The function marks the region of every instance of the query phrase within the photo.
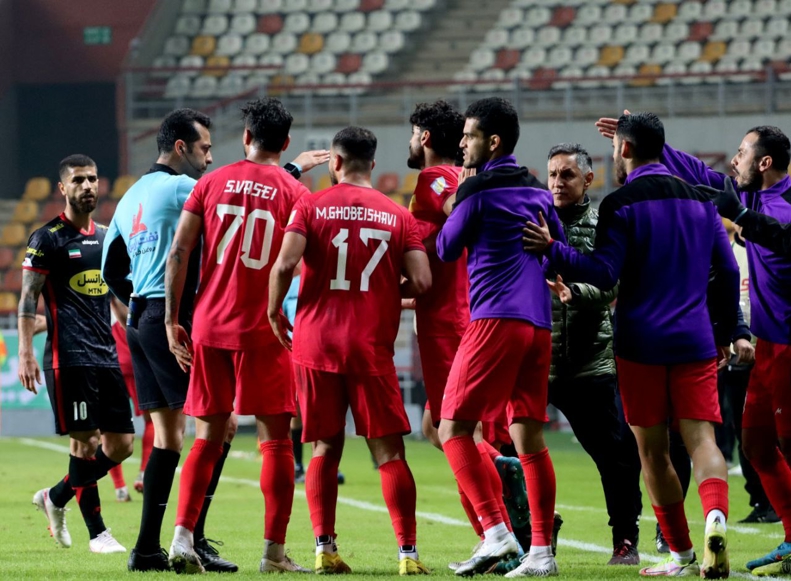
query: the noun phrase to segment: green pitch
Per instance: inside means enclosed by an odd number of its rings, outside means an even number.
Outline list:
[[[73,541],[71,549],[58,549],[48,534],[45,517],[30,504],[34,492],[57,481],[67,471],[67,440],[62,438],[32,439],[0,439],[0,579],[115,579],[127,577],[126,555],[96,555],[89,553],[87,533],[74,500],[67,520]],[[638,567],[606,567],[611,551],[611,539],[598,475],[591,460],[567,434],[550,433],[547,437],[558,481],[557,508],[564,519],[557,559],[563,579],[637,579]],[[376,579],[397,576],[397,548],[381,494],[378,474],[373,468],[363,440],[349,439],[341,467],[347,483],[339,487],[340,496],[337,525],[339,550],[358,578]],[[476,539],[458,502],[456,487],[444,457],[425,442],[409,441],[406,452],[418,486],[418,545],[421,558],[435,577],[454,577],[446,563],[468,557]],[[240,571],[233,579],[259,579],[258,564],[262,553],[263,501],[258,485],[260,463],[252,436],[239,436],[235,441],[208,518],[207,536],[225,542],[220,555],[239,564]],[[728,530],[733,577],[749,578],[743,563],[774,548],[783,538],[781,525],[739,525],[735,522],[750,512],[741,476],[731,478],[731,524]],[[133,503],[117,504],[109,476],[100,483],[104,519],[118,541],[130,550],[135,544],[143,498],[132,490]],[[303,486],[298,484],[288,537],[291,556],[303,566],[313,567],[313,539]],[[653,541],[655,521],[645,493],[640,548],[644,565],[658,560]],[[687,512],[696,548],[702,544],[703,518],[694,482],[687,500]],[[168,549],[172,537],[178,482],[177,476],[160,541]],[[139,441],[134,458],[124,464],[129,490],[139,467]]]

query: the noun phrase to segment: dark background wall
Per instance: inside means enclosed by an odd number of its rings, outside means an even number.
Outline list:
[[[115,82],[131,43],[141,30],[156,0],[111,1],[107,0],[0,0],[0,175],[4,176],[0,190],[0,197],[13,198],[21,195],[26,179],[41,174],[56,182],[58,161],[70,153],[84,153],[96,159],[101,174],[114,180],[118,171],[118,137],[117,132]],[[111,27],[110,44],[85,45],[84,28],[98,26]]]

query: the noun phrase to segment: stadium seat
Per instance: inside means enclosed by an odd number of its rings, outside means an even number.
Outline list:
[[[398,193],[412,195],[417,185],[418,177],[419,173],[415,172],[410,172],[405,174],[403,180],[399,189],[398,188]]]
[[[15,247],[25,243],[27,239],[27,230],[23,224],[13,221],[6,224],[0,234],[0,246],[4,246]]]
[[[198,34],[201,28],[201,19],[199,16],[192,14],[181,16],[177,19],[174,33],[178,35],[194,36]]]
[[[399,52],[405,47],[406,41],[404,33],[402,31],[394,30],[389,30],[382,33],[379,38],[380,49],[389,54]]]
[[[775,38],[781,38],[788,34],[789,28],[789,18],[775,18],[769,20],[766,25],[764,33],[764,37]]]
[[[395,29],[406,32],[410,32],[416,30],[422,25],[421,14],[415,11],[409,10],[398,13],[395,19],[394,25]]]
[[[112,199],[120,199],[137,180],[136,176],[126,175],[121,175],[114,181],[111,196]]]
[[[762,20],[748,19],[743,21],[739,27],[738,36],[740,38],[744,38],[752,40],[764,36],[764,24]]]
[[[172,99],[184,98],[190,93],[192,84],[190,77],[183,73],[171,76],[168,80],[163,95],[165,98]]]
[[[576,9],[572,6],[557,6],[553,11],[552,16],[550,20],[549,25],[563,29],[570,25],[575,20],[576,14]]]
[[[332,13],[333,7],[333,0],[308,0],[306,11],[313,14]]]
[[[606,6],[603,12],[603,20],[608,23],[617,24],[626,20],[628,15],[628,8],[624,4],[612,3]]]
[[[559,71],[558,78],[559,79],[579,78],[584,76],[584,70],[579,66],[574,65],[563,68]],[[551,84],[553,89],[566,89],[575,85],[571,81],[557,80]]]
[[[366,22],[365,14],[358,12],[347,12],[340,18],[339,30],[350,33],[359,32],[365,28]]]
[[[360,0],[335,0],[335,6],[334,10],[339,13],[344,13],[354,11],[358,9],[360,5]]]
[[[357,33],[352,37],[352,41],[350,49],[352,52],[363,53],[373,50],[378,47],[378,39],[376,34],[372,32],[363,30]]]
[[[15,266],[14,261],[14,252],[11,248],[5,247],[0,247],[0,270],[5,270],[10,267]]]
[[[698,59],[701,55],[702,51],[700,43],[691,41],[687,41],[680,44],[677,50],[676,58],[678,62],[689,63]]]
[[[756,16],[767,17],[782,16],[782,13],[778,13],[778,8],[776,0],[757,0],[754,4],[752,13]]]
[[[716,25],[713,33],[711,37],[712,40],[722,40],[727,41],[736,37],[738,33],[739,27],[738,22],[731,20],[721,20]]]
[[[653,64],[663,65],[671,61],[676,58],[676,49],[674,45],[662,43],[655,46],[652,50],[650,61]]]
[[[0,292],[0,312],[15,312],[18,307],[18,299],[16,294],[9,292]]]
[[[200,73],[204,66],[205,62],[203,57],[195,55],[188,55],[180,58],[178,65],[180,69],[184,69],[177,74],[177,75],[191,78],[196,76]]]
[[[258,66],[258,60],[255,56],[247,54],[240,54],[233,58],[231,62],[231,68],[241,67],[247,69],[239,71],[235,70],[229,71],[229,76],[234,75],[238,76],[240,75],[244,76],[250,73],[250,69],[254,68]]]
[[[648,44],[652,44],[660,41],[663,39],[664,29],[662,24],[652,22],[644,24],[640,29],[639,36],[641,43]]]
[[[437,0],[412,0],[411,4],[413,9],[418,11],[423,12],[433,9],[436,6]]]
[[[690,73],[708,74],[713,71],[713,67],[710,62],[700,61],[690,64],[688,71]],[[689,76],[691,77],[684,77],[679,80],[681,84],[698,84],[706,79],[703,77]]]
[[[542,47],[537,46],[529,48],[522,53],[521,66],[525,68],[532,69],[539,67],[544,66],[546,62],[547,54],[546,49]]]
[[[399,184],[399,177],[397,173],[391,172],[387,172],[381,174],[377,179],[375,188],[379,191],[386,194],[397,191]]]
[[[357,71],[348,75],[346,82],[350,85],[370,85],[372,82],[372,77],[370,73],[362,71]],[[341,93],[346,95],[361,94],[365,92],[365,89],[361,86],[357,86],[355,87],[346,87],[341,89]]]
[[[310,27],[310,18],[305,12],[295,12],[289,14],[285,17],[283,31],[287,33],[291,33],[299,35],[306,32]]]
[[[487,33],[484,39],[482,46],[493,50],[497,50],[509,46],[509,32],[504,28],[492,28]]]
[[[629,11],[627,20],[632,23],[641,24],[650,20],[653,15],[653,7],[647,3],[637,3],[632,5]]]
[[[511,31],[510,36],[509,45],[514,48],[519,49],[524,49],[533,44],[535,40],[535,31],[531,28],[516,28]]]
[[[268,86],[272,75],[265,72],[252,72],[245,80],[245,92],[253,89],[261,89]]]
[[[372,74],[373,75],[379,74],[383,72],[388,68],[389,62],[389,58],[387,54],[381,51],[373,51],[364,55],[361,70]]]
[[[601,51],[598,63],[601,66],[612,67],[618,64],[624,58],[624,48],[621,46],[604,46]]]
[[[410,5],[410,0],[385,0],[384,8],[385,8],[394,12],[398,12],[404,10],[409,9]]]
[[[302,35],[299,41],[298,51],[304,54],[311,55],[319,52],[323,49],[324,43],[324,35],[313,32],[309,32]]]
[[[511,86],[511,82],[507,80],[505,70],[493,68],[482,72],[479,78],[480,81],[492,81],[490,82],[482,82],[474,86],[472,90],[479,92],[491,92],[503,90],[508,90]]]
[[[258,8],[258,4],[257,0],[233,0],[231,12],[235,14],[250,14],[256,12]]]
[[[323,51],[325,52],[320,52],[312,56],[310,60],[310,70],[319,74],[327,74],[336,70],[337,63],[337,59],[335,55],[329,52]]]
[[[561,32],[559,28],[551,26],[545,26],[540,28],[536,36],[535,44],[548,48],[554,46],[560,42],[561,38]]]
[[[497,28],[510,29],[522,23],[524,19],[524,12],[518,8],[510,7],[501,11],[496,24],[495,25]]]
[[[634,42],[638,39],[638,28],[636,24],[630,23],[622,23],[615,28],[613,39],[615,43],[626,46]]]
[[[367,13],[379,10],[384,7],[384,0],[360,0],[359,10],[362,12]]]
[[[547,65],[559,69],[568,65],[573,61],[573,51],[571,47],[565,46],[557,46],[549,51]]]
[[[703,3],[696,1],[691,1],[687,2],[684,2],[679,6],[677,14],[675,18],[676,21],[685,22],[695,22],[700,20],[703,14]]]
[[[650,48],[648,45],[640,44],[631,44],[626,50],[623,61],[624,63],[638,65],[644,63],[650,59]]]
[[[314,33],[325,34],[331,33],[337,29],[339,21],[338,15],[333,12],[322,12],[317,14],[313,17],[311,29]]]
[[[642,87],[646,87],[655,85],[657,79],[652,77],[661,75],[662,71],[662,67],[660,65],[651,63],[645,63],[639,67],[638,75],[645,78],[636,78],[629,82],[630,86]]]
[[[382,32],[392,28],[394,19],[392,12],[385,10],[376,10],[368,14],[367,25],[367,29],[374,32]]]
[[[300,53],[292,53],[285,56],[283,68],[283,73],[287,75],[297,76],[307,72],[310,67],[310,58],[308,55]]]
[[[688,40],[697,41],[699,42],[708,40],[713,32],[713,25],[709,22],[695,22],[690,27]]]
[[[228,17],[223,14],[213,14],[206,17],[203,22],[201,30],[201,35],[212,36],[219,36],[226,33],[228,29]]]
[[[217,95],[218,81],[217,77],[208,75],[201,75],[195,79],[192,85],[190,96],[196,98],[212,98]]]
[[[184,36],[172,36],[165,41],[164,52],[165,55],[170,55],[176,57],[180,57],[186,55],[190,50],[190,40]]]
[[[336,54],[346,52],[351,49],[352,37],[348,32],[334,31],[325,38],[325,49]]]
[[[235,33],[231,33],[219,37],[214,55],[232,57],[238,55],[243,50],[243,37],[239,34]]]
[[[241,94],[245,89],[245,76],[241,74],[230,74],[220,80],[217,89],[217,95],[224,98],[231,97]]]
[[[207,59],[204,71],[202,76],[224,77],[228,72],[227,70],[230,65],[230,59],[225,56],[212,56]],[[196,86],[193,82],[193,95],[195,92]],[[208,83],[204,83],[208,88]]]
[[[493,50],[486,48],[478,48],[471,53],[470,58],[470,68],[474,71],[481,71],[494,66],[496,56]]]
[[[598,61],[599,55],[599,51],[597,48],[590,46],[584,46],[577,49],[574,55],[573,62],[582,67],[593,65]]]
[[[751,0],[732,0],[728,3],[727,16],[736,19],[741,19],[751,15],[753,8]]]
[[[321,191],[333,186],[330,180],[330,176],[326,173],[322,173],[317,181],[316,187],[317,191]]]
[[[191,54],[206,57],[211,56],[215,52],[217,39],[213,36],[200,35],[194,38],[192,44]]]
[[[726,16],[727,8],[727,3],[722,0],[710,0],[705,3],[703,13],[703,19],[707,20],[716,21]]]
[[[48,222],[58,216],[64,209],[64,202],[61,200],[51,200],[42,206],[37,221]]]
[[[785,38],[778,42],[775,50],[777,58],[786,59],[791,57],[791,39]]]
[[[253,33],[257,27],[257,21],[254,15],[249,13],[247,14],[237,14],[232,17],[229,28],[230,32],[244,36]]]
[[[257,7],[255,12],[262,15],[277,14],[282,12],[284,0],[258,0]]]
[[[12,221],[16,221],[25,224],[29,224],[37,218],[39,213],[39,208],[36,201],[23,199],[17,203],[11,219]]]
[[[497,52],[495,62],[493,66],[497,69],[501,69],[505,71],[512,69],[520,62],[521,52],[515,49],[503,49]],[[570,52],[570,49],[566,49]]]
[[[299,12],[301,13],[306,11],[308,4],[308,0],[284,0],[282,3],[282,12],[287,13],[295,13]]]
[[[49,179],[45,177],[36,177],[29,179],[26,183],[22,199],[38,201],[44,200],[48,197],[52,190],[52,185]]]
[[[588,43],[593,46],[597,47],[601,47],[612,40],[612,26],[605,24],[601,24],[591,27],[588,36]]]
[[[771,39],[761,39],[754,42],[751,52],[753,56],[763,59],[772,59],[775,55],[776,42]]]
[[[356,72],[360,69],[362,62],[362,57],[360,54],[350,53],[346,53],[341,55],[338,60],[336,70],[341,73],[349,75],[350,74]]]
[[[534,70],[531,77],[527,83],[528,87],[532,90],[546,90],[550,89],[558,74],[557,69],[545,68],[541,67]]]
[[[184,14],[196,14],[200,15],[205,13],[207,8],[207,4],[206,0],[184,0],[182,6],[181,12]]]
[[[284,62],[284,58],[282,54],[270,53],[266,53],[259,58],[259,66],[267,67],[271,70],[259,71],[261,73],[270,76],[277,73],[277,69],[283,68]]]
[[[245,39],[243,48],[243,52],[250,55],[259,56],[268,50],[270,45],[270,37],[266,34],[257,32],[249,35]]]
[[[176,57],[169,55],[161,55],[154,58],[152,65],[152,69],[170,69],[175,68],[179,65]],[[160,72],[154,72],[150,75],[155,78],[168,78],[174,73],[171,71],[162,71]]]
[[[207,10],[209,14],[220,14],[224,15],[231,11],[232,5],[232,0],[209,0]]]
[[[531,8],[525,12],[525,17],[523,23],[526,25],[537,29],[547,24],[551,20],[552,12],[548,7],[542,6],[536,6]]]
[[[271,36],[281,32],[283,29],[284,24],[283,19],[279,14],[266,14],[261,17],[258,22],[257,31]]]
[[[587,41],[588,33],[587,28],[579,26],[569,26],[562,31],[561,43],[565,45],[574,48],[583,44]],[[524,47],[515,47],[519,49]]]
[[[685,74],[687,71],[687,66],[681,62],[676,61],[666,64],[662,70],[662,75],[676,75]],[[662,78],[656,79],[656,84],[662,86],[674,85],[685,80],[684,78],[671,78],[666,77]]]
[[[727,55],[734,58],[742,58],[750,56],[751,52],[751,45],[750,41],[742,39],[737,39],[732,41],[728,44]]]
[[[700,58],[701,61],[712,63],[718,61],[727,51],[727,46],[725,42],[719,41],[712,41],[707,43],[703,48],[702,54]]]
[[[582,25],[592,25],[601,22],[602,18],[602,7],[594,4],[585,4],[576,12],[575,24]]]
[[[272,38],[270,52],[281,54],[288,54],[296,51],[298,44],[298,38],[296,34],[284,31],[277,34]]]
[[[666,3],[662,3],[655,6],[652,22],[663,24],[670,22],[675,18],[678,8],[676,4]]]

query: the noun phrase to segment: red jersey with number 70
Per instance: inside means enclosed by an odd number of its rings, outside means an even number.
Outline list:
[[[293,361],[311,369],[337,373],[368,375],[382,375],[394,372],[394,345],[400,321],[401,305],[400,285],[405,253],[411,251],[425,251],[416,221],[406,210],[375,189],[347,184],[340,184],[299,201],[286,232],[298,233],[307,239],[303,263],[293,341]]]
[[[200,179],[185,203],[184,209],[203,218],[203,244],[200,278],[193,319],[192,340],[202,345],[235,350],[279,344],[267,319],[268,285],[270,271],[279,253],[288,219],[297,201],[310,191],[279,166],[258,164],[246,159],[215,170]]]

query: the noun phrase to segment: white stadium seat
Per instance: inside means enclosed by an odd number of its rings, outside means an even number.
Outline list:
[[[220,81],[217,88],[217,95],[220,97],[231,97],[241,94],[245,89],[245,77],[242,75],[228,75],[223,78]]]
[[[563,30],[562,39],[562,43],[568,46],[575,47],[582,45],[587,41],[588,35],[588,29],[581,26],[570,26]]]
[[[306,11],[313,14],[332,13],[333,7],[333,0],[308,0],[308,5]]]
[[[172,69],[178,67],[178,61],[173,55],[161,55],[156,57],[155,57],[152,63],[152,68],[157,69]],[[153,76],[160,78],[168,78],[174,73],[171,71],[163,71],[158,73],[153,73]]]
[[[230,31],[244,36],[255,32],[257,27],[257,20],[253,14],[249,13],[245,13],[243,14],[237,14],[232,17],[230,24]]]
[[[663,74],[668,75],[683,74],[687,72],[687,66],[683,63],[676,61],[669,63],[663,67]],[[659,78],[655,80],[657,85],[673,85],[683,81],[681,78]]]
[[[622,4],[616,4],[609,4],[605,7],[602,18],[605,21],[612,24],[617,24],[626,20],[628,13],[627,6]]]
[[[511,29],[520,24],[524,19],[524,14],[522,10],[518,8],[509,7],[501,11],[497,22],[495,26],[499,28]]]
[[[561,39],[561,32],[559,28],[552,26],[546,26],[539,29],[536,37],[535,44],[546,47],[550,47],[559,43]]]
[[[664,33],[663,26],[658,23],[647,23],[640,28],[639,37],[641,43],[652,44],[661,41],[663,38]]]
[[[190,93],[192,85],[191,79],[183,75],[174,75],[168,79],[165,89],[164,96],[167,98],[181,98],[185,97]]]
[[[753,9],[753,15],[763,17],[771,17],[778,16],[777,11],[777,2],[774,0],[756,0]]]
[[[175,34],[180,35],[195,36],[200,32],[201,26],[201,19],[198,15],[192,14],[186,14],[188,15],[181,16],[177,19],[174,31]]]
[[[547,24],[551,20],[552,12],[548,7],[541,6],[537,6],[530,9],[525,12],[524,24],[534,28],[538,28]]]
[[[592,27],[589,32],[588,40],[588,44],[599,47],[609,43],[612,39],[612,27],[605,24],[601,24]]]
[[[545,64],[547,56],[546,49],[536,46],[535,47],[529,48],[524,51],[520,62],[524,68],[533,69],[543,66]]]
[[[636,3],[631,6],[628,15],[628,21],[637,24],[641,24],[650,20],[653,15],[654,10],[650,3]]]
[[[164,52],[165,55],[170,55],[178,57],[186,55],[190,50],[190,42],[188,38],[184,36],[171,36],[165,41]]]
[[[367,31],[362,31],[357,33],[353,36],[350,50],[353,52],[362,54],[375,49],[378,44],[378,38],[375,33]]]
[[[349,75],[346,80],[346,83],[352,85],[369,85],[373,82],[370,73],[358,71]],[[344,95],[361,94],[365,92],[365,88],[361,87],[348,87],[341,90]]]
[[[322,77],[322,84],[327,85],[316,92],[320,95],[331,96],[341,94],[340,85],[346,84],[346,76],[341,73],[330,73]]]
[[[252,13],[257,12],[258,4],[257,0],[233,0],[231,12],[235,14]]]
[[[726,15],[727,5],[724,0],[710,0],[704,4],[703,19],[710,21],[715,21],[722,18]]]
[[[313,18],[311,25],[311,31],[321,34],[326,34],[331,33],[338,28],[339,18],[335,12],[328,11],[326,12],[317,13]]]
[[[307,31],[310,27],[310,18],[306,12],[295,12],[287,15],[284,21],[283,31],[297,34],[301,34]]]
[[[504,28],[494,27],[487,32],[483,42],[484,47],[496,50],[505,47],[509,45],[509,32]]]
[[[308,6],[308,0],[284,0],[282,7],[282,11],[285,13],[301,13],[306,11]]]
[[[565,46],[557,46],[550,50],[548,57],[548,66],[555,68],[561,68],[566,66],[572,62],[573,54],[571,47]]]
[[[352,42],[352,37],[348,32],[336,31],[329,34],[325,39],[325,49],[337,54],[345,52],[349,50]]]
[[[632,43],[638,40],[638,28],[636,24],[630,23],[622,23],[615,28],[614,33],[614,40],[617,45],[627,46]]]
[[[219,36],[225,33],[228,29],[228,17],[221,14],[213,14],[206,17],[203,22],[201,34],[209,36]]]
[[[381,34],[379,40],[381,50],[389,54],[396,53],[400,51],[404,48],[406,39],[403,32],[396,30],[390,30]]]
[[[602,7],[592,4],[584,4],[576,13],[574,23],[580,25],[592,25],[601,22],[602,16]]]
[[[560,79],[579,78],[584,76],[584,71],[582,67],[576,65],[572,65],[564,68],[558,72],[558,76]],[[573,83],[570,81],[555,81],[551,84],[553,89],[566,89],[572,87]]]
[[[694,22],[700,20],[703,14],[703,2],[684,2],[680,4],[677,14],[674,20],[681,22]]]
[[[200,74],[201,70],[188,70],[191,69],[202,69],[205,63],[203,57],[195,55],[186,55],[180,59],[178,66],[182,69],[188,69],[178,73],[180,75],[187,77],[196,77]]]
[[[204,14],[207,8],[207,4],[206,0],[184,0],[182,6],[182,10],[181,10],[183,14]]]
[[[505,72],[501,69],[490,69],[485,71],[480,75],[479,80],[484,81],[490,81],[492,82],[478,84],[474,86],[474,91],[483,92],[503,90],[507,90],[512,85],[507,80]]]
[[[282,5],[284,0],[258,0],[258,6],[256,12],[263,15],[276,14],[282,12]]]
[[[232,0],[209,0],[208,7],[207,11],[211,14],[226,14],[230,12],[232,7]]]
[[[701,56],[702,50],[700,43],[692,41],[687,41],[680,44],[677,50],[676,59],[681,62],[686,63],[696,60]]]
[[[337,65],[337,59],[335,55],[327,51],[323,51],[312,55],[310,63],[310,70],[319,74],[326,74],[334,71]]]
[[[248,54],[239,54],[232,59],[231,64],[232,67],[244,67],[249,70],[235,71],[229,71],[229,74],[238,74],[247,75],[251,73],[250,68],[258,66],[258,59],[254,55]]]
[[[233,57],[241,52],[243,47],[243,40],[241,35],[237,34],[227,34],[220,37],[217,42],[217,46],[215,50],[215,55]]]
[[[424,12],[432,9],[436,6],[437,0],[412,0],[411,4],[411,8],[420,12]]]
[[[789,30],[789,18],[775,18],[768,21],[765,28],[764,35],[765,37],[774,38],[781,38],[787,35]]]
[[[279,69],[283,67],[284,62],[284,58],[282,54],[270,53],[266,53],[259,58],[259,66],[266,67],[278,67],[278,70],[273,68],[261,72],[264,74],[270,75],[277,74]]]
[[[254,72],[246,78],[245,83],[245,92],[254,89],[260,89],[266,87],[269,83],[271,75],[264,74],[260,72]]]
[[[751,15],[752,11],[752,0],[731,0],[728,7],[727,16],[733,18],[740,19]]]
[[[200,76],[194,80],[191,90],[191,96],[195,98],[212,98],[216,96],[218,87],[218,79],[213,76]]]
[[[285,58],[283,69],[283,74],[287,75],[296,76],[307,72],[310,66],[310,58],[308,55],[301,53],[290,53]]]
[[[384,7],[385,8],[393,12],[397,12],[411,8],[410,7],[410,0],[385,0]]]
[[[762,37],[764,34],[764,24],[762,20],[753,19],[749,19],[742,22],[739,28],[738,37],[741,38],[754,39]]]
[[[690,33],[689,25],[687,23],[679,22],[670,22],[665,28],[662,40],[666,42],[680,42],[687,39]]]
[[[339,13],[344,13],[357,10],[360,4],[360,0],[335,0],[335,6],[334,10]]]
[[[389,10],[378,10],[369,13],[367,21],[367,29],[373,32],[382,32],[391,28],[392,28],[394,20],[393,15]]]
[[[298,39],[295,34],[288,32],[280,32],[272,37],[270,51],[275,53],[286,54],[296,51],[298,44]]]
[[[470,69],[474,71],[481,71],[490,68],[494,65],[496,58],[495,52],[490,49],[481,47],[473,51],[470,56]]]
[[[365,28],[366,22],[365,14],[360,12],[348,12],[342,15],[340,22],[339,30],[350,33],[359,32]]]
[[[751,53],[752,46],[750,41],[743,39],[737,39],[730,42],[726,54],[731,57],[736,58],[741,58],[748,57]]]
[[[650,62],[658,64],[664,64],[669,62],[676,58],[676,50],[675,45],[663,43],[655,46],[652,50]]]
[[[728,41],[737,36],[738,30],[738,22],[731,20],[723,20],[718,22],[711,36],[711,40],[724,40]]]
[[[624,63],[635,64],[642,64],[648,61],[650,57],[650,48],[648,45],[640,44],[633,44],[628,46],[625,52],[623,60]]]
[[[270,46],[270,38],[267,34],[261,33],[253,33],[245,38],[243,50],[246,54],[256,55],[257,56],[262,54],[268,50]]]
[[[373,51],[364,55],[361,68],[360,70],[370,73],[374,75],[384,72],[389,67],[389,58],[387,54],[381,51]]]
[[[406,32],[410,32],[420,28],[422,21],[420,13],[412,10],[400,12],[396,15],[394,25],[395,29]]]
[[[535,40],[535,31],[531,28],[515,28],[510,33],[510,39],[509,43],[512,48],[519,49],[523,49],[533,44]]]
[[[759,39],[754,42],[752,49],[752,53],[755,57],[771,59],[775,56],[776,42],[772,39]]]
[[[590,46],[584,46],[577,49],[574,55],[573,62],[582,67],[589,66],[597,62],[599,57],[599,51],[597,48]]]

